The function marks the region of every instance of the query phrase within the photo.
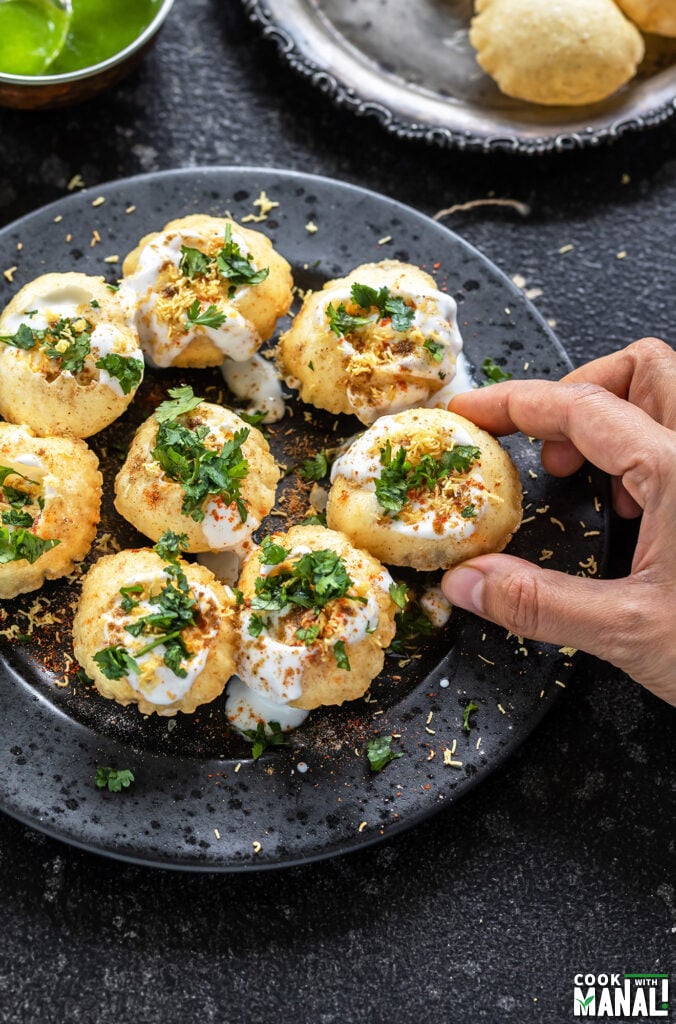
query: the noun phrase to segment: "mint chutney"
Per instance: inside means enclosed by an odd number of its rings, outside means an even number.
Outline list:
[[[64,47],[48,68],[48,74],[59,74],[77,70],[95,65],[119,52],[135,40],[153,19],[161,7],[161,0],[72,0],[72,19]]]

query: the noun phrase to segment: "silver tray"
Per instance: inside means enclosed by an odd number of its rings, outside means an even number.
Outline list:
[[[286,61],[334,101],[360,115],[375,117],[391,133],[448,147],[486,151],[504,150],[531,153],[565,150],[611,140],[628,131],[647,128],[665,120],[676,112],[676,41],[647,35],[647,55],[634,80],[608,100],[591,106],[551,108],[507,98],[478,66],[467,35],[473,7],[471,0],[241,0],[251,19],[275,42]]]

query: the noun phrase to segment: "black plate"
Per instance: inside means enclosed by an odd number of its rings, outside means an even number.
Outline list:
[[[406,658],[389,658],[367,701],[313,713],[288,746],[251,762],[250,748],[227,729],[223,698],[177,720],[149,718],[105,700],[78,678],[69,662],[71,607],[80,589],[73,581],[55,581],[35,593],[3,604],[1,629],[17,623],[22,634],[29,634],[29,611],[35,626],[27,640],[4,641],[0,674],[0,809],[49,834],[87,849],[150,865],[209,871],[259,870],[331,856],[371,843],[417,823],[460,797],[504,760],[540,720],[571,672],[572,656],[543,644],[522,641],[469,615],[456,613],[446,628]],[[466,353],[476,368],[488,355],[518,376],[558,377],[570,367],[563,350],[535,310],[497,268],[449,230],[388,198],[328,179],[269,169],[218,168],[167,172],[129,179],[70,196],[0,231],[2,267],[16,266],[13,283],[0,286],[3,305],[14,290],[40,273],[75,269],[115,279],[120,265],[104,261],[110,255],[124,256],[145,232],[161,228],[167,220],[194,212],[245,216],[262,189],[279,204],[261,226],[292,264],[296,281],[303,289],[348,271],[361,262],[395,257],[428,267],[457,300]],[[508,441],[526,488],[526,522],[509,550],[537,560],[549,549],[549,566],[581,574],[604,562],[604,480],[586,470],[565,482],[546,477],[540,469],[538,444],[519,436]],[[218,370],[150,373],[126,417],[90,441],[101,457],[108,488],[100,534],[111,532],[125,545],[142,541],[111,509],[110,486],[124,441],[172,385],[183,379],[211,399],[225,389]],[[308,424],[299,405],[291,403],[286,419],[269,431],[272,449],[286,463],[355,432],[356,419],[318,414]],[[366,740],[394,732],[401,757],[375,776],[367,770]],[[130,790],[116,794],[94,788],[96,764],[132,768],[137,780]],[[291,518],[300,514],[302,486],[293,474],[285,479],[277,505]],[[471,733],[462,730],[462,710],[471,699],[479,706]],[[444,764],[443,751],[455,743],[455,767]],[[270,518],[266,529],[283,528],[289,520]],[[102,240],[91,247],[94,229]]]

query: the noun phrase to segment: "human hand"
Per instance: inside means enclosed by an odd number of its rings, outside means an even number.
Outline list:
[[[676,535],[676,352],[663,342],[649,338],[574,370],[560,381],[508,381],[455,397],[449,408],[497,435],[519,431],[543,439],[542,462],[545,470],[560,478],[574,473],[586,459],[613,477],[613,503],[621,516],[643,515],[630,575],[621,580],[591,580],[547,570],[511,555],[491,554],[469,560],[444,575],[441,585],[449,601],[529,638],[574,647],[613,663],[661,698],[676,706],[676,559],[673,552]]]

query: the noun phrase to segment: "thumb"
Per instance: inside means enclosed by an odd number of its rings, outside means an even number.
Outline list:
[[[493,554],[475,558],[446,573],[442,580],[443,592],[451,604],[473,612],[506,628],[515,634],[536,640],[573,647],[588,652],[623,668],[631,674],[644,618],[641,598],[634,580],[591,580],[541,568],[521,559],[509,555]]]

